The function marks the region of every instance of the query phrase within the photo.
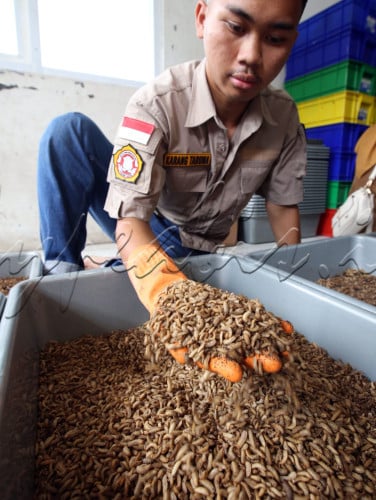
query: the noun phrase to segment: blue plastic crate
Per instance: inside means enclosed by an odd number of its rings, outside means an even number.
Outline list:
[[[343,0],[303,22],[299,26],[299,36],[292,51],[286,66],[286,81],[297,78],[309,73],[340,62],[349,59],[374,66],[376,66],[376,2],[372,0]]]
[[[356,156],[354,149],[359,138],[368,127],[367,126],[343,122],[341,123],[318,127],[306,128],[306,134],[308,139],[318,139],[322,140],[324,144],[330,148],[330,155],[328,173],[328,180],[333,181],[350,182],[353,178],[355,168]]]
[[[356,144],[360,137],[368,127],[367,125],[362,125],[344,122],[325,126],[308,128],[306,130],[307,139],[320,139],[328,147],[333,151],[338,152],[349,151],[353,152]]]
[[[309,46],[314,43],[325,41],[329,37],[348,30],[348,29],[355,30],[361,33],[376,36],[376,2],[373,0],[342,0],[304,21],[299,24],[299,36],[295,44],[296,49]]]
[[[328,181],[352,182],[354,176],[356,159],[356,154],[351,152],[332,152],[330,158],[328,172]]]
[[[300,48],[295,48],[291,53],[286,65],[286,81],[290,80],[324,68],[342,61],[350,59],[367,64],[371,66],[376,66],[376,36],[354,31],[350,29],[344,32],[336,34],[327,38]]]

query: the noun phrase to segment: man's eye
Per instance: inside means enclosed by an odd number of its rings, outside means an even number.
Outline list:
[[[271,35],[267,35],[266,38],[267,42],[274,45],[280,45],[284,43],[285,39],[284,37]]]
[[[244,33],[244,31],[243,27],[239,24],[231,21],[228,21],[226,22],[228,27],[232,32],[236,34],[240,34]]]

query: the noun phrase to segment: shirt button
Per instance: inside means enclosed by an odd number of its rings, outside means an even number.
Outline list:
[[[217,150],[222,153],[224,153],[226,150],[226,145],[224,144],[220,144],[217,146]]]

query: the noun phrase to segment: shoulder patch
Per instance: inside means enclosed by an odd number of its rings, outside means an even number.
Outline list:
[[[113,160],[115,177],[120,180],[131,183],[135,183],[137,180],[142,170],[144,162],[138,152],[129,144],[123,147],[113,154]]]

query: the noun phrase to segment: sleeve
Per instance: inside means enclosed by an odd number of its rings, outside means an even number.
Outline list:
[[[302,202],[304,193],[303,190],[303,180],[306,173],[307,159],[306,136],[304,126],[299,122],[298,113],[294,104],[287,129],[288,130],[278,159],[269,174],[267,178],[257,193],[262,195],[266,200],[278,205],[293,205]]]
[[[158,202],[165,179],[165,173],[162,166],[166,143],[161,122],[157,119],[158,113],[153,107],[144,105],[140,96],[131,99],[121,120],[118,128],[110,161],[107,178],[109,187],[104,208],[112,218],[135,217],[147,221],[149,220]]]

